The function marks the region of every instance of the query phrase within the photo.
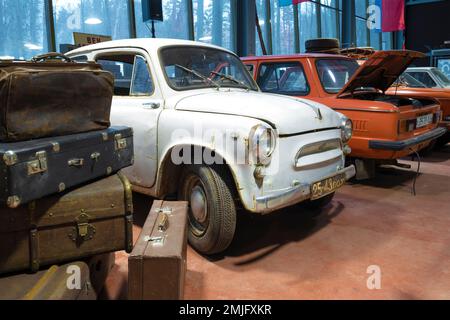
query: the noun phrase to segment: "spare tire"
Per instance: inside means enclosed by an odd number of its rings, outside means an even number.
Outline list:
[[[340,43],[338,39],[332,38],[320,38],[318,39],[311,39],[306,41],[305,43],[305,47],[307,52],[318,52],[330,50],[339,50],[340,48]]]

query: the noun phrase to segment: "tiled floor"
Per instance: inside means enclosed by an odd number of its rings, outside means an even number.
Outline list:
[[[301,212],[286,210],[276,214],[262,217],[246,214],[241,217],[237,236],[231,248],[222,256],[210,258],[203,257],[189,248],[185,299],[450,299],[450,144],[444,149],[423,160],[421,174],[417,180],[417,197],[411,194],[414,172],[392,168],[382,169],[377,178],[370,182],[348,185],[339,191],[331,205],[326,208],[320,217],[312,221],[303,218]],[[105,297],[113,299],[126,297],[127,254],[118,252],[116,265],[107,282]],[[151,199],[136,195],[136,237],[151,205]],[[368,266],[379,266],[381,273],[381,289],[368,290]],[[418,163],[410,162],[415,169]]]

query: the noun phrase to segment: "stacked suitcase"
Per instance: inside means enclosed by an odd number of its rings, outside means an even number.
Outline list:
[[[14,273],[37,272],[54,264],[62,264],[80,260],[100,254],[122,250],[132,251],[132,198],[130,182],[119,171],[133,163],[133,133],[130,127],[110,127],[109,121],[114,81],[113,76],[94,63],[76,63],[65,57],[57,54],[48,54],[34,59],[30,62],[0,62],[0,278]]]

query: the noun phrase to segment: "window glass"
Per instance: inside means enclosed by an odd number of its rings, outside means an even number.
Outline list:
[[[325,38],[338,38],[338,36],[337,11],[329,8],[327,7],[321,6],[321,21],[322,37]]]
[[[422,83],[429,88],[432,88],[437,86],[436,82],[434,81],[430,75],[426,72],[408,72],[410,75]]]
[[[195,40],[220,46],[233,50],[234,46],[233,18],[231,11],[231,0],[193,0],[194,26]]]
[[[268,23],[265,18],[266,14],[266,1],[264,0],[256,0],[256,8],[262,33],[262,34],[267,51],[269,47],[267,31],[267,26],[266,24]],[[256,55],[260,56],[261,55],[263,54],[261,44],[257,30],[255,31],[256,49]]]
[[[102,66],[104,70],[111,72],[114,76],[115,80],[114,87],[114,95],[123,96],[130,96],[131,81],[133,74],[134,55],[118,55],[116,56],[106,56],[98,58],[97,61]]]
[[[206,88],[227,87],[244,88],[254,90],[259,90],[243,63],[235,56],[225,51],[210,48],[190,47],[176,47],[168,47],[161,50],[161,63],[164,67],[169,86],[176,90],[185,90]],[[179,52],[183,52],[182,56]]]
[[[448,58],[439,58],[441,59],[437,59],[437,66],[440,71],[449,78],[450,78],[450,59]]]
[[[130,95],[133,96],[146,96],[151,95],[154,89],[152,79],[150,75],[147,63],[145,59],[140,56],[136,56],[135,60],[133,76],[132,85]]]
[[[382,50],[391,50],[392,48],[392,34],[390,33],[385,32],[383,33],[382,34]]]
[[[410,73],[405,72],[399,77],[393,85],[395,87],[396,85],[400,86],[404,86],[412,88],[426,88],[426,86],[422,83],[409,74]]]
[[[434,68],[435,69],[431,69],[431,72],[441,81],[444,86],[450,86],[450,78],[449,78],[442,72],[438,69]]]
[[[157,38],[164,38],[187,39],[189,38],[188,29],[188,13],[187,6],[189,0],[162,0],[164,22],[155,21],[155,32]],[[136,27],[137,37],[151,37],[151,22],[143,23],[142,6],[142,0],[134,0],[135,7]]]
[[[367,34],[368,36],[367,20],[356,17],[356,45],[360,47],[367,47],[368,45],[368,41]]]
[[[305,42],[310,39],[318,37],[317,18],[316,4],[311,2],[304,2],[298,5],[299,14],[300,42],[301,53],[305,51]]]
[[[273,54],[288,54],[295,53],[295,43],[294,20],[294,11],[295,6],[284,6],[280,7],[278,1],[271,1],[271,14],[273,46]]]
[[[358,63],[354,60],[342,59],[321,59],[316,62],[316,66],[319,77],[322,85],[325,91],[331,93],[338,93],[350,79],[354,74],[359,67]]]
[[[263,92],[267,92],[290,95],[299,96],[307,95],[309,92],[309,88],[304,71],[300,63],[296,62],[287,62],[285,63],[274,63],[261,65],[258,75],[258,84]]]
[[[33,56],[48,52],[47,35],[46,20],[44,0],[37,0],[33,1],[25,0],[16,0],[12,1],[0,1],[0,59],[29,59]]]
[[[74,44],[73,32],[77,32],[100,35],[111,36],[113,40],[118,39],[130,38],[129,8],[127,0],[53,0],[53,7],[55,22],[55,33],[57,50],[60,44]]]

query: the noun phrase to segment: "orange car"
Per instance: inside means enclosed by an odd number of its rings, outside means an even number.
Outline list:
[[[398,86],[394,86],[390,88],[387,92],[389,94],[393,94],[401,96],[420,98],[433,98],[439,101],[442,111],[443,116],[441,121],[440,126],[447,129],[447,134],[442,137],[438,139],[438,144],[443,145],[447,144],[450,140],[450,89],[440,88],[432,88],[420,87],[420,85],[417,87],[410,87],[415,84],[409,84],[408,81],[404,81]]]
[[[344,114],[353,121],[354,136],[350,142],[351,156],[357,167],[357,178],[362,179],[372,177],[375,171],[375,166],[381,164],[397,164],[396,160],[426,147],[434,140],[445,134],[446,129],[437,126],[441,119],[441,113],[439,105],[435,99],[384,94],[415,58],[424,56],[420,53],[411,51],[380,51],[372,55],[361,68],[355,60],[344,56],[321,54],[304,54],[280,56],[246,57],[242,59],[258,83],[262,91],[287,95],[314,100],[324,104]]]

